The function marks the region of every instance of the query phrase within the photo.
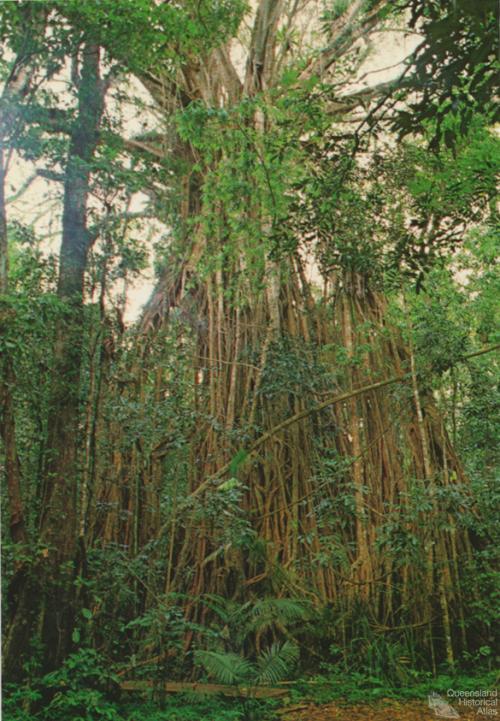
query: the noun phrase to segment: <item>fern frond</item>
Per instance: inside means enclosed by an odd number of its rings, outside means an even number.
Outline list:
[[[226,624],[228,620],[231,612],[228,600],[223,597],[216,594],[204,594],[202,601],[204,605],[212,611]]]
[[[237,685],[248,681],[255,675],[255,670],[249,661],[236,654],[211,651],[200,651],[195,651],[195,661],[203,666],[209,675],[213,676],[220,683],[232,685]]]
[[[205,594],[202,598],[204,605],[210,609],[226,624],[235,623],[242,624],[249,613],[249,610],[252,605],[250,601],[243,604],[239,604],[216,594]]]
[[[262,632],[276,624],[286,627],[288,625],[305,619],[308,614],[308,606],[304,602],[286,598],[280,599],[264,599],[255,603],[253,607],[249,624],[249,630],[258,631]]]
[[[296,645],[288,641],[281,645],[277,643],[273,644],[270,648],[263,651],[259,656],[257,660],[257,672],[254,681],[255,685],[267,683],[272,684],[277,683],[286,676],[297,662],[299,653]]]

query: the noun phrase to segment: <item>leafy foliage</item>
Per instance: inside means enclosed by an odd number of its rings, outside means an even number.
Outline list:
[[[118,680],[105,666],[102,659],[93,649],[82,649],[68,657],[60,669],[44,676],[31,686],[6,688],[4,710],[6,717],[11,721],[25,721],[29,719],[61,721],[65,719],[77,721],[123,721],[116,705],[107,696],[111,685]]]
[[[422,90],[422,95],[410,105],[411,112],[402,111],[396,124],[404,133],[418,132],[429,120],[435,129],[431,146],[436,147],[442,140],[447,147],[452,147],[460,136],[465,134],[477,112],[486,113],[494,123],[498,115],[498,104],[494,99],[496,75],[498,71],[498,64],[495,52],[497,41],[497,8],[494,0],[488,0],[478,3],[473,0],[454,0],[453,4],[445,0],[409,0],[403,4],[411,9],[411,27],[418,27],[420,23],[424,39],[417,51],[415,71],[412,80],[415,85]]]

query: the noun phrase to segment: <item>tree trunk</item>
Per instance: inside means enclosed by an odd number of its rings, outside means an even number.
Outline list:
[[[12,587],[18,587],[17,600],[12,609],[5,649],[5,668],[7,676],[17,676],[21,673],[22,651],[28,650],[30,642],[38,632],[45,647],[46,668],[52,668],[61,662],[70,649],[75,616],[75,594],[74,581],[83,550],[78,544],[78,518],[77,513],[80,383],[82,356],[84,275],[91,241],[86,224],[91,166],[98,140],[99,127],[104,107],[104,86],[100,76],[99,47],[84,45],[78,82],[78,114],[72,130],[65,176],[62,239],[59,267],[58,296],[64,305],[57,326],[48,427],[48,439],[43,480],[39,525],[42,554],[32,568]]]
[[[17,451],[14,406],[12,391],[15,380],[15,376],[11,358],[7,351],[3,357],[0,387],[0,406],[2,414],[0,418],[0,434],[4,445],[5,461],[10,520],[9,522],[11,539],[16,543],[25,543],[27,539],[21,490],[21,469]],[[7,222],[5,202],[5,184],[4,155],[3,148],[0,146],[0,293],[5,295],[8,291],[8,255]]]

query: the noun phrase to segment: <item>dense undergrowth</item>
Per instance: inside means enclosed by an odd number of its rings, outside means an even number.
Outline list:
[[[438,677],[409,669],[405,684],[389,683],[385,677],[346,671],[336,666],[324,664],[321,673],[301,676],[286,684],[287,694],[280,699],[229,698],[219,695],[207,695],[191,692],[172,694],[164,694],[159,686],[146,693],[128,693],[119,690],[119,677],[110,671],[94,651],[82,650],[68,659],[63,668],[58,671],[20,685],[7,684],[4,689],[3,718],[7,721],[270,721],[279,718],[277,712],[284,707],[301,703],[326,704],[333,701],[347,705],[368,705],[388,700],[397,700],[410,704],[412,700],[424,699],[433,692],[445,695],[450,688],[466,691],[494,689],[498,681],[498,671],[488,670],[488,664],[476,667],[474,674],[458,670],[439,673]]]

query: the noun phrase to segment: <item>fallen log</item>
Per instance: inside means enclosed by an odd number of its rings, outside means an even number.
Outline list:
[[[124,691],[145,691],[156,688],[167,693],[173,693],[192,692],[202,694],[220,694],[233,697],[270,698],[276,698],[285,696],[289,691],[284,688],[248,687],[242,687],[219,684],[211,684],[192,682],[157,682],[149,680],[138,680],[136,681],[125,681],[120,684],[120,688]]]

